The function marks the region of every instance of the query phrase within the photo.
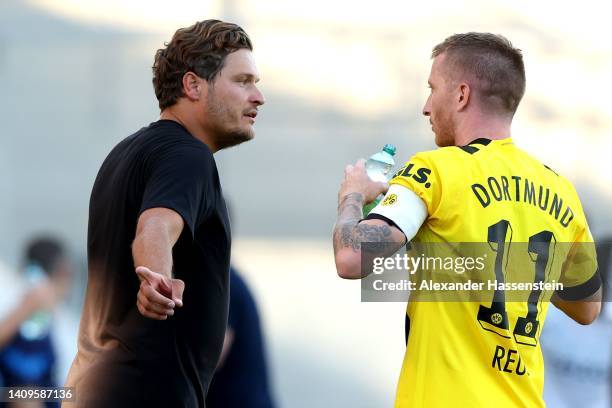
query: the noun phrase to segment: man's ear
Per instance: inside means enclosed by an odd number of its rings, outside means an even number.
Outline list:
[[[457,91],[457,97],[456,95],[458,105],[457,106],[457,111],[463,111],[467,107],[470,100],[471,92],[470,86],[466,83],[463,82],[458,85]]]
[[[184,95],[191,101],[195,101],[199,100],[206,95],[208,89],[208,85],[206,81],[190,71],[185,73],[182,79],[182,83],[183,91]]]

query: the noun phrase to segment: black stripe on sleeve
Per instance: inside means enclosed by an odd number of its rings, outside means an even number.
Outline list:
[[[408,344],[408,342],[410,330],[410,326],[411,322],[409,317],[407,313],[406,312],[405,321],[405,342],[407,346]]]
[[[594,275],[587,281],[582,284],[576,286],[570,287],[564,287],[564,289],[560,291],[556,291],[556,294],[562,299],[568,301],[576,301],[585,299],[594,294],[601,287],[602,283],[600,275],[597,270]]]
[[[398,228],[401,232],[405,235],[404,231],[392,220],[382,215],[374,213],[369,213],[368,216],[360,221],[371,219],[376,219],[384,221],[391,226]]]

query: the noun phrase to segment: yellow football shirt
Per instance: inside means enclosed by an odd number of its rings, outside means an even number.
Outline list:
[[[481,243],[488,257],[486,273],[494,281],[508,282],[517,271],[535,282],[560,282],[564,285],[563,298],[583,298],[595,292],[599,286],[593,242],[580,201],[571,183],[517,147],[509,137],[501,140],[478,139],[467,146],[442,148],[416,154],[396,174],[390,183],[404,186],[415,192],[426,204],[428,215],[412,243]],[[415,407],[543,407],[544,366],[539,339],[552,291],[534,290],[524,302],[504,296],[504,291],[494,291],[489,298],[476,301],[429,300],[409,301],[407,309],[409,328],[406,351],[396,394],[396,408]],[[388,201],[385,205],[401,206],[401,202]]]

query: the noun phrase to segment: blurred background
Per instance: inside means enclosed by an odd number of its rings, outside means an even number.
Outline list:
[[[564,6],[557,2],[495,1],[439,1],[432,5],[386,0],[376,2],[267,0],[175,0],[171,2],[136,0],[0,0],[0,228],[0,283],[4,290],[0,302],[5,313],[19,296],[21,251],[26,240],[39,233],[53,233],[66,243],[76,267],[68,300],[58,311],[56,333],[59,355],[58,377],[64,375],[76,350],[76,334],[86,280],[85,257],[89,193],[102,159],[118,141],[159,117],[151,80],[153,54],[178,28],[209,17],[240,23],[252,38],[266,102],[258,116],[255,141],[216,154],[224,191],[232,204],[235,221],[233,259],[253,291],[261,313],[273,393],[279,407],[391,407],[404,350],[404,303],[360,303],[359,283],[342,281],[335,276],[330,235],[336,212],[336,196],[344,165],[380,150],[386,142],[397,146],[398,165],[417,151],[435,148],[427,120],[420,113],[426,98],[431,48],[451,34],[468,31],[489,31],[507,36],[524,53],[528,89],[514,121],[513,136],[516,143],[575,184],[597,238],[612,234],[611,108],[612,30],[602,2],[588,0]],[[607,365],[588,381],[610,385],[609,352]],[[603,345],[611,345],[609,324],[594,335]],[[570,379],[583,372],[559,362],[561,374]],[[596,393],[592,406],[609,406],[609,398]],[[574,405],[550,402],[551,407]]]

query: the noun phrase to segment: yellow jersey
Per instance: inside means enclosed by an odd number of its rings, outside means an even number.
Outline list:
[[[416,154],[396,174],[389,183],[404,186],[415,192],[427,206],[427,218],[411,242],[418,243],[481,243],[489,253],[487,274],[496,281],[510,281],[513,259],[525,259],[520,269],[535,282],[559,282],[564,285],[563,298],[578,300],[594,293],[600,286],[593,241],[579,198],[571,183],[517,147],[510,138],[499,140],[478,139],[466,146],[453,146]],[[539,340],[549,303],[544,290],[534,290],[526,301],[506,301],[502,290],[494,290],[489,298],[476,301],[409,301],[407,308],[407,346],[396,394],[395,408],[416,407],[543,407],[544,364]]]

